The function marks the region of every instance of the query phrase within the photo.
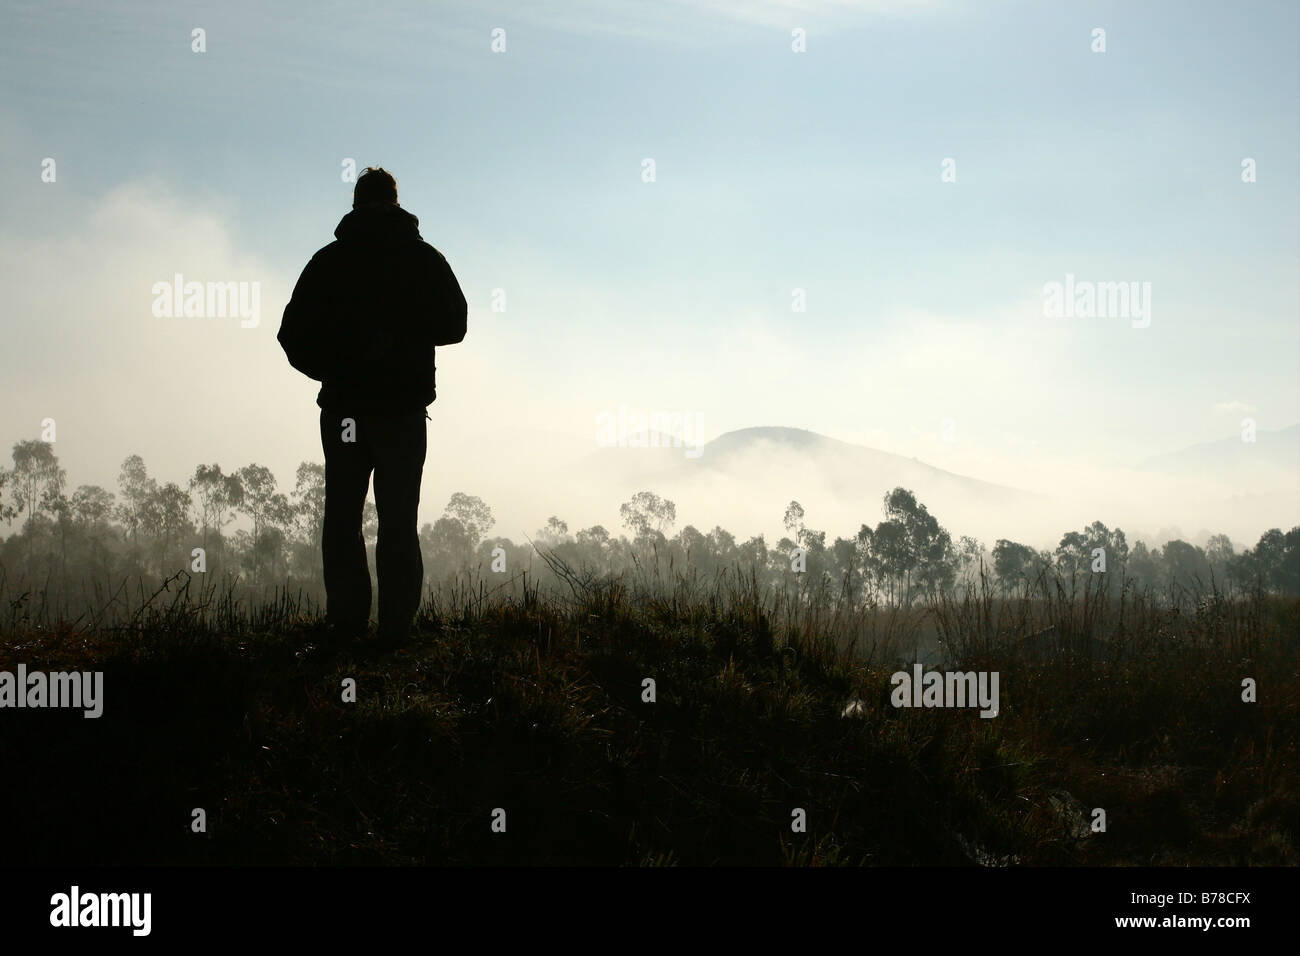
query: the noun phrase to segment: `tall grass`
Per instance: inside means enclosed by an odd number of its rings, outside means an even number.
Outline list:
[[[104,718],[36,711],[9,711],[0,744],[0,813],[14,824],[0,862],[774,864],[1296,864],[1300,816],[1299,602],[1257,593],[1159,596],[1046,576],[1014,595],[997,594],[987,578],[904,609],[863,603],[832,583],[791,575],[770,586],[742,567],[709,574],[653,562],[618,575],[570,567],[550,555],[546,575],[456,574],[431,591],[417,618],[417,636],[396,652],[321,646],[320,606],[297,588],[258,593],[233,581],[203,584],[186,575],[106,592],[92,610],[69,621],[0,576],[0,668],[93,669],[105,672]],[[1002,712],[990,721],[971,711],[892,708],[891,673],[925,649],[935,666],[1000,672]],[[498,806],[508,812],[508,834],[492,834],[489,813]],[[195,806],[208,812],[207,834],[188,828]],[[1242,679],[1258,682],[1258,703],[1242,702]],[[357,702],[342,701],[343,679],[356,680]],[[1094,808],[1107,812],[1106,832],[1091,829]],[[807,813],[807,832],[790,829],[794,810]]]

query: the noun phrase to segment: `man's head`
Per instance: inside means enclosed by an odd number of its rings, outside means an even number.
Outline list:
[[[381,167],[368,167],[359,175],[354,188],[353,208],[365,204],[379,202],[397,203],[397,184],[393,176]]]

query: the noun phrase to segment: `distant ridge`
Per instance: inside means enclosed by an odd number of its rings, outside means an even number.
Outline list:
[[[1294,525],[1300,510],[1300,426],[1258,433],[1257,442],[1242,444],[1238,438],[1205,443],[1147,459],[1142,466],[1130,465],[1128,483],[1119,472],[1115,484],[1070,492],[1051,486],[1029,490],[954,473],[914,458],[840,440],[804,428],[770,425],[735,428],[695,448],[602,448],[570,459],[563,479],[587,500],[622,499],[648,489],[677,502],[684,512],[729,526],[755,528],[755,514],[765,522],[776,521],[791,500],[799,501],[823,528],[845,528],[879,520],[883,495],[897,486],[910,490],[947,528],[993,541],[1000,538],[1049,544],[1059,541],[1062,530],[1097,520],[1135,532],[1156,523],[1171,526],[1188,523],[1244,541],[1257,539],[1262,528]]]
[[[1295,472],[1300,471],[1300,423],[1283,429],[1256,431],[1255,442],[1243,442],[1239,436],[1196,444],[1146,458],[1138,464],[1138,470],[1212,477],[1217,474],[1232,473],[1235,477],[1239,471],[1263,467]]]
[[[703,454],[694,462],[698,466],[724,468],[738,456],[755,450],[765,443],[782,448],[789,454],[817,455],[819,463],[851,472],[860,478],[878,475],[897,475],[899,484],[909,487],[908,481],[925,486],[947,485],[1001,498],[1035,497],[1030,492],[957,474],[925,463],[919,460],[828,437],[806,429],[778,426],[757,426],[726,432],[704,445]]]

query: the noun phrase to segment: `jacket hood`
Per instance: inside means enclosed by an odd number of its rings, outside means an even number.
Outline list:
[[[418,229],[418,218],[394,203],[379,202],[364,204],[355,208],[343,217],[334,231],[336,239],[360,239],[366,241],[389,241],[421,238]]]

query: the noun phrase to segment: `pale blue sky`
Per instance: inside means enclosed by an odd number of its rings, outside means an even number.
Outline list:
[[[265,461],[287,480],[296,461],[320,455],[310,417],[313,387],[284,364],[274,340],[285,295],[308,257],[328,240],[351,195],[338,176],[343,157],[390,168],[425,237],[448,256],[471,302],[470,334],[440,358],[439,407],[451,422],[478,415],[483,436],[517,428],[584,439],[596,412],[619,405],[700,411],[707,436],[748,425],[794,425],[924,459],[957,472],[1024,485],[1074,461],[1125,466],[1148,455],[1234,434],[1247,413],[1268,430],[1300,421],[1299,4],[1279,3],[771,2],[668,0],[664,2],[75,4],[39,1],[0,10],[0,160],[10,172],[0,213],[0,248],[23,255],[0,270],[8,313],[0,370],[17,391],[0,411],[3,441],[33,436],[46,413],[84,435],[59,451],[107,485],[132,450],[180,480],[200,457]],[[180,330],[148,365],[185,370],[151,379],[130,343],[153,332],[147,286],[186,269],[196,278],[262,280],[262,326]],[[1069,273],[1082,279],[1152,283],[1152,325],[1041,317],[1042,285]],[[168,403],[188,393],[205,425],[191,446],[169,437]],[[113,323],[103,342],[80,355],[70,342],[95,322]],[[222,424],[248,421],[258,408],[276,420],[232,437]],[[119,257],[96,251],[119,230],[132,234]],[[937,441],[941,417],[957,420],[958,443]],[[790,28],[807,28],[807,53],[791,53]],[[40,182],[40,161],[57,159],[58,184]],[[1258,183],[1240,182],[1242,157],[1258,161]],[[807,289],[808,312],[790,312],[791,288]],[[507,290],[507,314],[489,312],[492,288]],[[508,53],[489,51],[492,28],[506,29]],[[190,52],[190,29],[206,29],[207,53]],[[1107,53],[1090,52],[1092,28],[1107,30]],[[172,233],[199,244],[168,259]],[[656,159],[657,183],[640,182],[642,158]],[[957,183],[939,181],[943,158],[956,159]],[[302,435],[274,433],[302,415]]]

